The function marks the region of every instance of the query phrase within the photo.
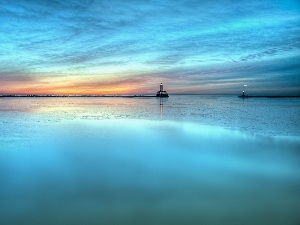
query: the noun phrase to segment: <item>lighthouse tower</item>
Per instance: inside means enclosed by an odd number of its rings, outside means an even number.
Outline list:
[[[163,90],[163,85],[161,82],[160,86],[160,90],[157,92],[156,97],[169,97],[168,93],[167,92]]]

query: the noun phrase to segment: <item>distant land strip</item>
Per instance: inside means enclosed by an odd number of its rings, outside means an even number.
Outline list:
[[[11,98],[18,97],[28,97],[32,98],[36,97],[43,98],[43,97],[48,98],[61,98],[72,97],[70,98],[79,97],[111,97],[130,98],[148,98],[159,97],[155,95],[14,95],[8,94],[10,95],[0,95],[0,97],[7,98],[13,97]],[[300,94],[299,96],[257,96],[241,95],[237,97],[244,98],[300,98]]]
[[[246,96],[241,95],[237,97],[244,98],[300,98],[300,96],[252,96],[244,95]]]
[[[0,95],[0,99],[2,97],[36,97],[48,97],[52,98],[56,97],[60,98],[71,97],[116,97],[131,98],[146,97],[144,98],[158,97],[155,95]]]

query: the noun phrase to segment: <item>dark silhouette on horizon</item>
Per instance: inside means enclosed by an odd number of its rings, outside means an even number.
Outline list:
[[[289,96],[283,95],[285,96],[275,95],[271,96],[265,95],[261,95],[253,96],[245,95],[245,93],[243,90],[242,95],[237,96],[240,98],[300,98],[300,96]]]
[[[167,92],[163,90],[163,85],[161,82],[160,86],[160,90],[157,92],[156,97],[169,97],[168,93]]]

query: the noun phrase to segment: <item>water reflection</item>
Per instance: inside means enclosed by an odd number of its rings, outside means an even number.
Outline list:
[[[157,98],[159,99],[160,111],[160,120],[164,119],[163,118],[163,106],[165,102],[167,102],[168,99],[166,98]]]
[[[300,104],[300,99],[247,99],[242,106],[241,101],[237,96],[213,96],[173,95],[168,98],[69,98],[1,98],[0,103],[0,118],[2,122],[14,123],[16,119],[24,119],[33,122],[52,122],[81,119],[93,120],[114,119],[136,119],[190,121],[197,121],[207,125],[220,126],[235,130],[239,130],[245,132],[264,135],[300,136],[300,118],[299,114]]]
[[[300,189],[300,175],[299,140],[279,138],[267,138],[251,136],[214,127],[182,122],[138,120],[76,120],[59,123],[32,125],[30,134],[18,133],[18,135],[25,135],[19,143],[13,144],[7,140],[1,140],[0,175],[0,219],[2,224],[127,224],[133,225],[148,224],[221,224],[249,224],[297,224],[300,219],[299,213]]]
[[[160,117],[161,121],[163,117],[163,100],[164,99],[160,98]]]

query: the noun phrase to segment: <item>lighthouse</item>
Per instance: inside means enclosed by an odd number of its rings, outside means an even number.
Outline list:
[[[157,92],[156,97],[169,97],[168,93],[167,92],[163,90],[163,85],[161,82],[160,86],[160,90]]]

